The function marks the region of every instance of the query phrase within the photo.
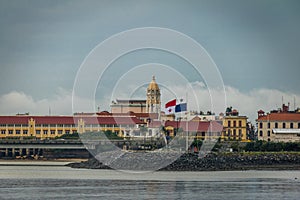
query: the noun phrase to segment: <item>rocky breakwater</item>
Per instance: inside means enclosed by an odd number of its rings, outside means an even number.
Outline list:
[[[183,154],[176,159],[175,161],[170,164],[158,169],[164,171],[206,171],[229,170],[261,170],[265,169],[278,170],[300,170],[300,153],[266,153],[261,152],[257,153],[211,153],[200,159],[197,154]],[[144,170],[154,169],[152,165],[150,169],[148,164],[144,165],[142,157],[138,157],[133,153],[124,153],[122,156],[122,162],[118,162],[118,158],[109,164],[103,164],[96,159],[92,158],[85,162],[68,164],[68,166],[75,168],[107,169],[115,168],[113,169]],[[153,162],[154,163],[158,160],[168,159],[167,154],[160,153],[149,155],[145,154],[149,163]],[[139,158],[139,160],[135,159]]]

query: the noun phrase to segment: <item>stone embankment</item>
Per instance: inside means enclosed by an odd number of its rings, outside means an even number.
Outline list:
[[[167,166],[159,169],[165,171],[207,171],[230,170],[261,170],[265,169],[276,170],[300,170],[300,153],[264,153],[259,153],[213,153],[209,154],[202,158],[199,158],[197,154],[184,154],[180,156],[177,160]],[[72,163],[67,165],[74,168],[106,169],[111,169],[111,167],[103,164],[96,159],[92,158],[87,161],[79,163]],[[139,162],[132,162],[133,154],[124,154],[122,159],[123,164],[119,169],[131,169],[127,166],[133,165]],[[160,156],[162,160],[164,156],[163,154],[159,154],[155,156]],[[143,170],[142,166],[139,170]],[[158,158],[153,158],[156,160]]]

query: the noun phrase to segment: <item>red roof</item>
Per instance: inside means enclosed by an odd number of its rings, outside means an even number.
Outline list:
[[[257,121],[300,121],[300,113],[272,113],[265,115],[258,118]]]
[[[0,124],[28,124],[28,122],[31,117],[26,115],[27,116],[0,116]]]
[[[223,130],[223,126],[219,123],[215,121],[188,121],[190,122],[182,121],[179,122],[175,121],[166,121],[165,126],[171,126],[175,128],[181,128],[185,131],[198,132],[220,132]]]

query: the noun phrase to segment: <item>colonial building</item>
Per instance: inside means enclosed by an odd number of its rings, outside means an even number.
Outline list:
[[[258,140],[270,141],[281,142],[300,142],[300,114],[299,110],[293,111],[289,111],[289,106],[282,104],[282,109],[274,110],[269,113],[265,114],[264,110],[258,110],[257,127]]]
[[[149,85],[147,89],[146,111],[149,113],[159,113],[160,115],[161,109],[161,95],[159,87],[155,80],[155,76],[153,76],[152,80]]]
[[[137,116],[127,115],[118,116],[114,115],[89,116],[85,115],[65,116],[35,116],[24,115],[20,116],[0,116],[0,138],[17,138],[32,137],[40,139],[53,138],[60,136],[64,134],[81,133],[89,132],[94,131],[105,131],[109,130],[118,134],[121,136],[124,136],[131,131],[145,125],[147,124],[136,117]]]
[[[111,107],[111,113],[132,113],[139,114],[143,113],[154,114],[152,113],[157,114],[156,120],[160,117],[161,111],[161,95],[159,87],[157,83],[156,84],[155,76],[153,76],[152,80],[149,84],[146,93],[146,100],[122,100],[118,99],[112,102]]]
[[[224,127],[222,135],[221,140],[227,140],[246,141],[247,139],[247,118],[248,117],[239,115],[239,113],[236,109],[232,109],[232,107],[228,107],[226,110],[226,114],[223,118],[223,127]]]

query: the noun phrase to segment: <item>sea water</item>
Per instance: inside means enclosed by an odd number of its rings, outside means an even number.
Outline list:
[[[4,162],[0,162],[0,199],[112,199],[184,199],[228,199],[232,200],[251,199],[300,199],[300,171],[228,171],[206,172],[169,172],[165,171],[153,172],[126,172],[111,170],[74,169],[62,165],[66,163],[49,162],[29,163],[24,162],[20,163]]]

